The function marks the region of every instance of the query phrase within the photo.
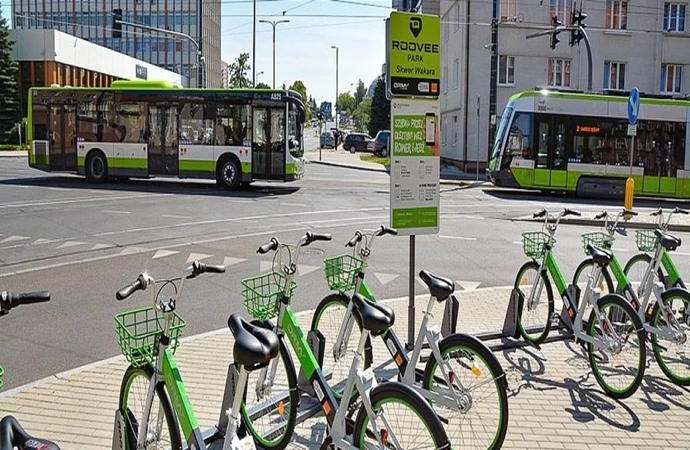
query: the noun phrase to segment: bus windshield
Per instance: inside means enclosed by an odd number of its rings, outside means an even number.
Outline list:
[[[492,159],[496,159],[499,155],[504,142],[507,131],[508,125],[513,109],[512,104],[509,103],[505,109],[502,116],[496,135],[492,155]]]

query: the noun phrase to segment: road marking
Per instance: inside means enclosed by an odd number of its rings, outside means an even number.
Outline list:
[[[116,214],[130,214],[132,213],[128,211],[112,210],[104,210],[101,212],[105,213]]]
[[[30,244],[31,245],[41,245],[54,242],[54,240],[50,239],[39,238]]]
[[[396,274],[382,273],[374,272],[375,277],[377,278],[382,285],[385,285],[397,278],[400,275]]]
[[[630,250],[622,248],[613,248],[611,249],[615,252],[630,252]]]
[[[294,207],[308,207],[308,205],[299,203],[291,203],[283,202],[279,205],[283,206]]]
[[[0,204],[0,209],[18,208],[22,208],[40,206],[50,206],[58,204],[85,203],[83,202],[99,202],[115,200],[126,200],[143,198],[171,196],[175,194],[142,194],[140,195],[118,196],[113,196],[103,195],[99,198],[89,197],[76,197],[63,200],[59,200],[35,202],[28,202],[16,203]]]
[[[463,290],[467,291],[476,290],[482,282],[470,281],[458,281],[457,283],[461,286]]]
[[[87,244],[85,242],[75,241],[69,241],[67,242],[66,242],[57,247],[57,249],[59,249],[71,247],[76,246],[83,245]]]
[[[152,258],[152,259],[156,259],[172,255],[179,253],[178,251],[162,250],[158,250]]]
[[[261,273],[271,271],[273,267],[273,261],[267,261],[264,260],[260,261],[260,271]]]
[[[93,250],[99,250],[107,248],[111,248],[115,246],[116,245],[111,244],[107,244],[97,243],[90,249]]]
[[[163,217],[169,218],[184,219],[192,219],[192,217],[190,216],[178,215],[168,214],[164,214],[160,216]]]
[[[246,259],[230,257],[225,257],[223,263],[223,265],[227,267],[246,261]]]
[[[512,243],[517,245],[521,245],[524,243],[521,241],[512,241]]]
[[[212,257],[214,255],[201,254],[195,253],[191,253],[188,258],[186,262],[187,264],[196,260],[200,260]]]
[[[141,247],[125,247],[118,255],[122,256],[125,255],[129,255],[141,253],[146,252],[151,250]]]
[[[469,241],[475,241],[478,239],[476,238],[469,237],[453,236],[440,235],[437,237],[444,239],[462,240]]]
[[[13,236],[9,236],[1,241],[0,242],[1,243],[14,242],[16,241],[30,239],[29,237],[20,236],[12,235]]]
[[[321,269],[321,266],[315,266],[299,264],[298,269],[299,275],[303,276],[308,274],[319,269]]]
[[[683,256],[690,256],[690,253],[678,252],[673,252],[672,255]]]

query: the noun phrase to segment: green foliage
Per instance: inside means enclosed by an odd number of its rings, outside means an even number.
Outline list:
[[[386,98],[385,89],[385,82],[383,77],[379,76],[377,80],[371,105],[371,110],[368,128],[371,136],[375,136],[380,130],[387,130],[390,126],[390,101]]]
[[[308,99],[306,86],[304,84],[301,80],[296,80],[290,87],[289,89],[298,92],[302,97],[302,101],[306,103]]]
[[[369,123],[371,108],[372,101],[370,98],[366,98],[357,106],[353,114],[353,118],[355,129],[358,131],[365,132]]]
[[[271,85],[270,87],[268,84],[261,82],[260,82],[256,84],[255,88],[258,89],[271,89]]]
[[[367,92],[367,88],[361,79],[360,79],[357,86],[354,97],[357,105],[358,105],[363,101],[365,97]]]
[[[352,116],[357,106],[355,98],[348,92],[344,92],[339,94],[337,104],[337,110],[340,111],[345,110],[348,116]]]
[[[0,97],[2,100],[0,103],[0,142],[17,141],[12,136],[16,136],[16,126],[20,119],[19,97],[18,84],[18,67],[17,63],[12,56],[12,51],[13,43],[10,38],[9,33],[10,31],[6,20],[2,15],[2,11],[0,11]]]
[[[229,65],[228,73],[229,73],[228,82],[229,88],[248,88],[252,86],[252,82],[247,74],[252,67],[248,64],[249,58],[249,53],[241,53],[235,61]]]

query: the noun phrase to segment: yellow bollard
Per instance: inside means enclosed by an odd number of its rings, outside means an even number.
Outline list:
[[[634,179],[631,177],[629,177],[626,182],[625,195],[624,205],[626,210],[632,211],[633,206],[634,184]]]

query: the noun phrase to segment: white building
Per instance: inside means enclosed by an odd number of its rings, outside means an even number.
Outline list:
[[[690,6],[685,0],[671,2],[643,0],[634,3],[624,0],[584,1],[583,12],[589,14],[585,22],[592,49],[592,87],[593,91],[616,90],[628,91],[635,86],[645,93],[678,96],[690,95]],[[490,117],[489,112],[491,69],[491,23],[493,12],[492,1],[441,0],[440,13],[442,20],[442,90],[441,94],[442,132],[442,156],[469,170],[474,170],[478,158],[480,168],[485,167],[488,158]],[[550,35],[527,40],[526,35],[550,28],[554,15],[564,24],[570,24],[573,0],[530,1],[518,0],[497,0],[498,4],[498,66],[496,94],[496,116],[500,117],[510,95],[516,92],[537,87],[554,87],[586,91],[588,82],[588,58],[584,41],[573,47],[569,46],[570,31],[561,32],[557,37],[560,41],[554,50],[550,50]]]

